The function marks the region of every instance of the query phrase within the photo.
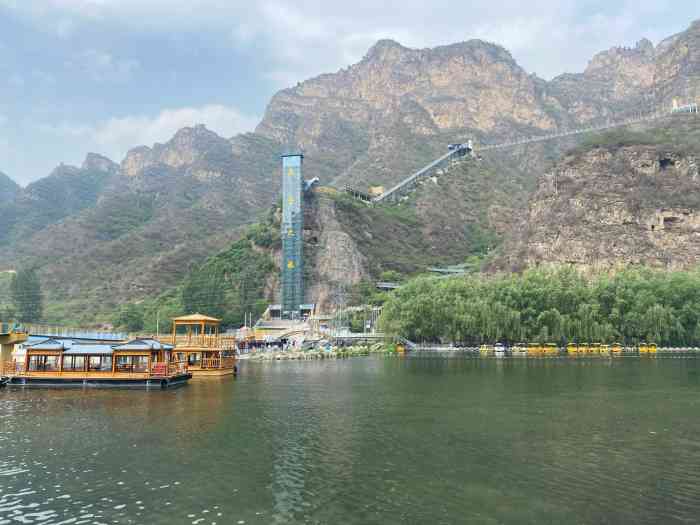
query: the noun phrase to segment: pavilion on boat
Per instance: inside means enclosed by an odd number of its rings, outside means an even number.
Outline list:
[[[86,343],[68,339],[54,339],[50,338],[26,347],[22,361],[15,360],[10,368],[9,384],[57,386],[101,386],[166,387],[184,384],[191,376],[187,370],[187,363],[175,361],[172,357],[172,346],[153,339],[136,339],[122,344]]]
[[[216,318],[197,313],[172,319],[172,334],[170,339],[161,338],[162,341],[166,341],[172,345],[174,358],[187,363],[188,369],[194,376],[217,376],[233,374],[236,369],[235,339],[223,336],[220,330],[221,320]]]

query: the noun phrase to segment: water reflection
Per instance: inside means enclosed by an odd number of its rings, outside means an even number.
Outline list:
[[[698,364],[696,360],[501,360],[412,358],[396,359],[371,358],[342,361],[246,364],[237,379],[194,381],[184,389],[160,392],[9,390],[0,393],[0,525],[15,523],[354,523],[609,523],[622,524],[695,522],[700,508],[695,492],[700,475]]]

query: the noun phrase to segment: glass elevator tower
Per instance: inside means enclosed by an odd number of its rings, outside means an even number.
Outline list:
[[[282,269],[281,290],[282,316],[286,318],[296,318],[299,314],[300,306],[304,301],[303,262],[303,186],[302,167],[303,155],[299,154],[282,155],[282,172],[283,182],[282,187],[283,193],[281,234],[282,240]]]

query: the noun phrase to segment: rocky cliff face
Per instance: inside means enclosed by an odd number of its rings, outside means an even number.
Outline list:
[[[527,224],[507,251],[507,265],[512,268],[541,265],[572,265],[584,271],[607,270],[632,265],[645,265],[670,269],[690,268],[700,263],[700,148],[681,145],[677,137],[684,135],[697,138],[700,133],[700,125],[695,117],[668,121],[664,127],[651,129],[644,135],[617,136],[614,140],[567,156],[542,178],[530,202]]]

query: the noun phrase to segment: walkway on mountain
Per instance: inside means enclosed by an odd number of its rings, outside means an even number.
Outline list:
[[[643,114],[617,121],[610,121],[604,124],[564,131],[546,135],[540,135],[502,143],[474,147],[470,141],[464,144],[450,144],[448,152],[400,182],[382,194],[373,198],[360,191],[347,187],[345,191],[358,199],[371,204],[394,201],[413,189],[420,179],[426,178],[455,159],[469,155],[476,158],[481,152],[485,152],[552,140],[596,132],[653,121],[675,114],[684,113],[698,113],[698,105],[694,103],[683,106],[674,105],[673,109]]]

